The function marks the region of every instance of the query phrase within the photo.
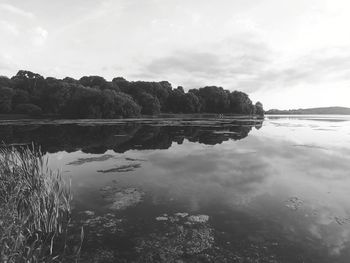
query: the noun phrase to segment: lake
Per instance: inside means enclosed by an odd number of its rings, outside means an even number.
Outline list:
[[[85,235],[81,262],[315,262],[320,263],[349,262],[350,254],[350,116],[299,115],[295,116],[267,116],[264,121],[253,119],[226,117],[222,119],[210,118],[115,120],[28,120],[2,121],[0,125],[0,139],[6,143],[17,145],[34,143],[48,157],[50,169],[59,169],[66,178],[71,180],[74,197],[72,231],[78,233],[83,225]]]

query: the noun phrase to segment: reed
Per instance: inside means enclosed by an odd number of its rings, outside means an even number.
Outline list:
[[[17,262],[73,262],[78,260],[79,250],[79,246],[75,246],[75,250],[70,249],[73,246],[67,246],[67,233],[70,222],[72,196],[70,183],[67,183],[62,177],[59,171],[54,172],[48,168],[48,159],[44,157],[40,150],[36,149],[34,146],[30,147],[16,148],[4,145],[0,147],[0,262],[8,263]]]

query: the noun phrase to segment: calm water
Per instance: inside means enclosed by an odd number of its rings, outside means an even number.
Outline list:
[[[0,126],[0,139],[7,143],[22,144],[34,142],[48,155],[51,169],[61,169],[64,175],[71,178],[74,195],[74,228],[84,224],[85,236],[82,262],[301,262],[350,262],[350,116],[269,116],[262,122],[244,119],[191,119],[186,120],[172,119],[128,121],[18,121],[2,122]]]

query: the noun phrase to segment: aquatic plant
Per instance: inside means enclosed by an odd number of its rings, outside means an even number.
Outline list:
[[[70,190],[70,184],[63,179],[59,171],[55,172],[51,171],[48,167],[48,161],[39,150],[34,147],[28,147],[16,148],[3,145],[0,150],[0,262],[8,263],[15,262],[48,262],[77,261],[81,245],[82,235],[80,242],[77,246],[68,246],[68,228],[70,221],[72,194]]]

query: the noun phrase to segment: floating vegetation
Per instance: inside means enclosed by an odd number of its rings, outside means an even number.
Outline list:
[[[113,244],[112,239],[113,241],[117,237],[123,236],[125,231],[125,223],[124,219],[118,218],[115,214],[110,213],[98,215],[93,211],[86,210],[75,215],[75,219],[71,225],[72,228],[82,225],[84,228],[84,242],[79,263],[80,262],[89,263],[126,262],[124,261],[118,261],[118,257],[117,255],[118,251]]]
[[[81,256],[81,261],[79,262],[90,263],[108,263],[123,262],[127,262],[125,261],[119,261],[115,251],[111,249],[105,249],[99,248],[101,249],[95,249],[88,251]]]
[[[115,184],[111,186],[107,186],[101,189],[101,192],[104,199],[109,203],[108,208],[112,210],[122,210],[132,206],[134,206],[139,203],[142,202],[145,195],[145,193],[135,188],[120,188]]]
[[[103,173],[107,173],[122,172],[127,172],[134,171],[136,169],[141,167],[141,164],[137,163],[135,164],[121,165],[114,168],[103,170],[98,170],[97,172]]]
[[[168,217],[164,216],[163,216],[156,217],[156,220],[159,221],[167,221],[168,219]]]
[[[87,210],[80,213],[88,216],[94,216],[95,214],[95,212],[93,211]]]
[[[188,216],[188,221],[191,223],[204,223],[208,222],[209,218],[209,216],[205,215],[194,215],[189,217]]]
[[[327,148],[316,145],[300,144],[296,144],[292,146],[297,147],[303,147],[307,148],[322,149],[327,150]]]
[[[101,162],[106,161],[113,158],[117,158],[113,155],[111,155],[105,154],[107,155],[102,155],[97,157],[81,158],[78,159],[74,161],[67,164],[68,165],[82,165],[86,163],[97,162]]]
[[[34,148],[25,147],[16,149],[12,147],[2,146],[0,152],[0,262],[61,262],[69,260],[77,259],[80,249],[80,245],[68,245],[67,234],[68,227],[70,220],[72,195],[70,191],[70,186],[65,183],[59,172],[52,172],[47,167],[48,160],[42,157],[42,153]],[[81,245],[82,235],[80,241]]]
[[[186,217],[190,214],[186,213],[176,213],[175,216],[180,217]]]
[[[144,238],[140,238],[137,243],[136,250],[139,253],[140,257],[137,262],[192,262],[190,261],[183,261],[183,259],[196,256],[213,247],[214,241],[214,232],[208,223],[209,216],[203,215],[196,215],[190,216],[186,213],[178,213],[171,216],[164,214],[156,218],[157,224],[163,224],[158,227],[158,231]]]
[[[213,134],[221,134],[225,135],[234,134],[240,134],[238,132],[230,131],[214,131]]]
[[[109,213],[103,216],[98,216],[89,218],[84,221],[82,221],[82,224],[90,229],[90,232],[94,232],[98,236],[100,236],[102,231],[100,230],[106,231],[113,234],[118,232],[119,231],[120,231],[119,223],[123,221],[122,220],[115,217],[115,215]]]
[[[119,233],[123,231],[121,225],[123,220],[116,217],[116,215],[109,213],[99,216],[95,215],[95,213],[91,211],[85,211],[82,215],[82,217],[79,222],[79,225],[84,225],[85,237],[85,242],[90,242],[94,243],[100,238]]]
[[[344,217],[340,217],[336,216],[335,218],[334,216],[334,219],[336,222],[337,223],[340,225],[349,224],[350,222],[350,217],[346,218]]]
[[[148,160],[143,159],[139,159],[127,157],[126,156],[125,160],[130,161],[137,161],[144,162]]]
[[[292,210],[297,210],[303,205],[304,201],[301,199],[297,197],[293,197],[289,198],[286,202],[285,200],[286,205],[285,205],[286,207],[291,209]]]

